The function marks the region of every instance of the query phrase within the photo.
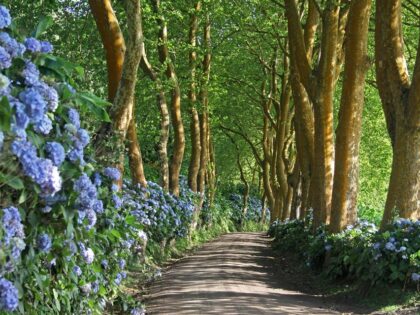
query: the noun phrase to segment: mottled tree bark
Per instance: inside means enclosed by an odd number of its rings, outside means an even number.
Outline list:
[[[208,107],[209,103],[208,94],[208,86],[210,77],[211,55],[211,42],[210,44],[211,36],[211,27],[209,14],[207,13],[205,22],[203,36],[204,34],[204,48],[205,52],[202,65],[203,74],[200,92],[200,96],[202,107],[202,112],[199,116],[200,120],[200,140],[201,146],[200,163],[200,167],[198,175],[198,191],[204,194],[205,190],[206,178],[208,174],[209,148],[209,126]]]
[[[114,132],[117,136],[120,148],[124,148],[124,144],[129,126],[133,116],[135,101],[135,88],[137,80],[137,72],[141,57],[141,47],[143,44],[143,38],[141,16],[141,9],[140,2],[135,0],[124,0],[124,6],[127,16],[128,33],[127,40],[127,49],[125,54],[122,75],[114,101],[113,106],[112,124]],[[124,165],[124,151],[119,153],[119,163],[118,167],[123,175]],[[142,165],[142,161],[137,161],[138,165]],[[141,151],[137,145],[138,152]]]
[[[133,117],[129,125],[127,133],[127,143],[130,169],[132,180],[134,184],[139,184],[144,187],[148,186],[145,176],[141,151],[140,146],[138,142],[137,135],[137,130],[134,116],[135,114],[133,106]]]
[[[305,155],[299,154],[303,177],[302,181],[303,207],[304,212],[309,201],[314,209],[314,228],[324,223],[328,223],[330,212],[332,189],[334,153],[333,120],[333,98],[341,61],[341,53],[345,22],[347,17],[346,8],[341,15],[338,3],[328,0],[322,13],[322,24],[321,47],[319,61],[314,66],[315,71],[312,70],[308,52],[305,46],[304,33],[300,24],[296,0],[286,0],[285,2],[290,44],[292,71],[292,86],[297,113],[296,126],[296,139],[298,151],[303,153],[306,146],[311,140],[304,142],[305,138],[310,138],[310,131],[312,126],[308,123],[311,119],[311,104],[314,110],[314,130],[312,162],[305,161]],[[310,192],[307,201],[305,195]],[[308,167],[310,178],[308,178]]]
[[[375,55],[377,83],[387,124],[388,132],[390,136],[393,148],[393,163],[386,204],[381,226],[383,230],[392,222],[395,208],[400,216],[406,218],[418,219],[420,215],[420,105],[420,55],[418,51],[412,80],[411,84],[406,64],[403,47],[403,40],[401,20],[401,0],[389,0],[376,4]]]
[[[358,180],[359,174],[359,146],[361,134],[361,126],[364,97],[364,93],[365,77],[368,63],[367,56],[367,42],[371,0],[356,0],[351,3],[346,38],[344,77],[339,116],[339,121],[336,134],[336,154],[330,229],[332,233],[337,233],[341,231],[349,224],[353,224],[356,218],[356,203],[359,184]]]
[[[189,54],[190,76],[190,88],[188,93],[188,97],[190,109],[191,121],[190,127],[191,139],[191,154],[189,167],[188,180],[189,186],[192,191],[197,192],[198,188],[198,175],[200,168],[201,145],[200,136],[200,125],[199,116],[196,107],[197,98],[196,93],[196,72],[197,54],[196,50],[197,42],[198,18],[198,13],[201,9],[201,1],[197,1],[194,7],[194,11],[190,17],[189,40],[190,50]]]
[[[111,116],[114,126],[118,128],[119,138],[119,148],[122,150],[127,135],[127,146],[129,153],[129,162],[132,178],[134,183],[139,183],[145,187],[146,183],[141,155],[140,145],[137,136],[135,117],[134,93],[138,64],[138,59],[141,58],[141,47],[143,44],[143,38],[141,20],[141,9],[139,4],[127,1],[124,3],[127,10],[135,9],[131,13],[127,21],[129,30],[128,47],[131,51],[127,51],[125,60],[125,53],[126,49],[123,36],[116,17],[113,11],[110,1],[104,0],[98,1],[90,0],[89,3],[99,31],[106,53],[108,76],[108,99],[115,104],[111,109]],[[100,130],[97,145],[102,146],[102,141],[108,137],[110,132],[109,124],[104,124]],[[120,154],[118,168],[123,172],[124,167],[124,154],[122,151]],[[135,73],[129,71],[124,63],[129,63],[129,66],[134,66]],[[134,79],[134,83],[120,82]],[[97,152],[104,154],[105,150],[102,149]],[[128,89],[125,91],[120,91],[120,89]],[[138,50],[138,52],[133,52],[133,50]]]
[[[339,9],[337,5],[331,3],[325,8],[323,19],[323,27],[321,43],[321,58],[319,66],[319,74],[317,82],[316,96],[312,98],[314,109],[315,127],[314,132],[315,146],[313,168],[313,183],[316,188],[313,198],[314,220],[314,229],[323,223],[327,223],[329,218],[331,205],[333,176],[334,146],[333,113],[333,103],[337,56]]]
[[[112,7],[110,0],[89,0],[89,4],[99,32],[105,51],[107,64],[108,80],[108,100],[113,101],[117,91],[122,72],[123,62],[124,62],[125,44],[123,36],[119,24]]]
[[[145,74],[156,84],[157,94],[157,106],[158,106],[161,118],[160,123],[160,137],[158,147],[158,151],[160,167],[160,182],[162,187],[165,192],[169,191],[169,162],[167,149],[168,145],[169,135],[170,120],[169,116],[170,116],[169,112],[165,93],[164,88],[160,79],[156,72],[148,60],[145,48],[142,53],[142,59],[140,63],[140,66]]]
[[[172,124],[174,131],[174,145],[173,152],[169,167],[169,188],[172,194],[179,196],[179,179],[185,148],[185,141],[184,126],[182,121],[181,106],[181,93],[178,80],[173,63],[169,55],[167,22],[160,11],[160,0],[153,0],[153,8],[156,14],[158,14],[159,30],[159,44],[158,49],[160,62],[167,67],[165,72],[167,77],[170,81],[172,87],[171,94],[171,101],[170,112],[172,120]]]

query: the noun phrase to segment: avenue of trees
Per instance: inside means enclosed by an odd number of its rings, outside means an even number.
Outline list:
[[[25,2],[5,1],[20,24],[32,27],[29,16],[52,16],[55,24],[53,42],[58,52],[82,65],[86,72],[76,82],[93,90],[113,104],[106,108],[110,119],[102,122],[89,112],[85,113],[91,124],[97,158],[115,165],[136,183],[146,186],[149,179],[157,180],[165,191],[178,195],[180,175],[186,175],[191,190],[201,193],[211,205],[217,192],[236,185],[243,188],[245,213],[250,190],[257,192],[271,213],[271,221],[305,217],[313,209],[314,229],[326,223],[332,232],[339,232],[362,216],[379,221],[383,230],[397,217],[416,219],[420,216],[420,72],[419,35],[420,5],[414,1],[390,0],[382,1],[362,0],[208,1],[177,0],[125,1],[95,0],[84,1],[62,0]]]

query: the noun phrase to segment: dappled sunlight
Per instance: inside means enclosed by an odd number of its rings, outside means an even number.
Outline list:
[[[217,240],[206,245],[194,255],[182,260],[164,272],[163,276],[151,289],[151,293],[146,302],[150,305],[149,314],[277,314],[336,314],[336,312],[328,308],[324,298],[286,289],[276,278],[274,256],[270,246],[271,239],[261,234],[253,233],[235,233],[223,236]]]

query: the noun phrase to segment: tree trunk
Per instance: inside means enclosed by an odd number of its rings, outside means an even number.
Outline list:
[[[198,14],[201,9],[201,1],[197,1],[194,7],[194,11],[191,15],[190,19],[189,38],[190,51],[189,53],[190,75],[190,87],[188,95],[189,104],[190,108],[191,120],[190,130],[191,134],[191,154],[189,167],[188,180],[189,186],[192,191],[197,192],[198,188],[198,175],[200,168],[201,142],[200,139],[200,126],[198,113],[196,107],[197,98],[196,93],[196,70],[197,54],[196,49],[197,41],[198,19]]]
[[[138,182],[145,186],[146,183],[141,156],[140,147],[138,142],[134,116],[134,91],[136,82],[138,65],[141,58],[141,48],[143,44],[143,37],[141,21],[141,9],[140,4],[133,1],[125,1],[125,9],[131,12],[127,15],[128,33],[128,46],[126,50],[123,36],[110,2],[105,0],[100,1],[90,0],[89,3],[102,39],[106,53],[108,76],[108,98],[113,104],[110,115],[112,119],[113,130],[117,135],[118,139],[119,157],[119,163],[118,167],[123,175],[124,171],[124,161],[125,157],[123,149],[127,132],[129,140],[127,144],[129,152],[130,166],[131,171],[134,182]],[[99,132],[98,145],[109,136],[110,131],[109,124],[104,124]],[[105,155],[105,149],[97,151]],[[122,185],[122,178],[118,184]]]
[[[179,179],[185,148],[185,141],[184,126],[182,121],[181,106],[181,93],[178,79],[175,72],[175,68],[172,61],[169,56],[167,23],[160,11],[160,0],[153,0],[153,8],[156,14],[158,14],[159,30],[159,44],[158,48],[159,52],[159,58],[161,63],[166,66],[166,75],[170,82],[172,87],[170,112],[172,120],[172,124],[174,131],[174,145],[172,157],[169,167],[169,188],[172,194],[179,196]]]
[[[135,113],[133,107],[133,116],[129,125],[127,133],[127,140],[128,144],[127,145],[128,149],[129,161],[130,170],[133,184],[139,184],[144,187],[148,185],[145,176],[141,151],[137,136],[137,131],[135,119]]]
[[[211,31],[210,18],[207,12],[205,22],[203,36],[204,34],[204,45],[205,53],[202,64],[203,72],[202,82],[200,92],[200,97],[202,105],[202,113],[198,116],[200,116],[200,139],[201,145],[200,164],[200,168],[198,176],[198,189],[204,196],[206,179],[208,172],[209,148],[209,129],[208,106],[209,102],[208,95],[208,85],[210,77],[211,55],[211,47],[210,43],[211,37]]]
[[[169,132],[170,121],[169,114],[165,92],[161,81],[152,66],[149,62],[147,56],[144,45],[143,44],[142,60],[141,58],[140,66],[145,74],[148,75],[151,80],[156,83],[157,95],[157,105],[159,109],[161,118],[160,123],[160,137],[158,147],[158,151],[160,167],[160,182],[162,187],[164,191],[169,192],[169,167],[167,147],[168,146]]]
[[[340,232],[349,224],[354,224],[356,217],[356,205],[359,183],[358,179],[359,175],[359,146],[361,134],[361,126],[364,98],[364,93],[365,77],[367,69],[367,39],[370,14],[371,0],[356,0],[351,3],[347,31],[345,64],[343,86],[337,131],[335,168],[332,205],[330,230],[334,233]]]
[[[199,115],[196,108],[191,108],[191,155],[189,169],[188,180],[189,186],[192,191],[197,192],[199,185],[198,177],[200,169],[201,144],[200,122]]]
[[[316,188],[316,192],[313,196],[314,221],[313,224],[314,229],[318,227],[322,224],[327,224],[330,214],[332,192],[333,176],[334,145],[333,114],[333,102],[337,56],[337,49],[339,17],[339,6],[329,3],[324,11],[323,22],[323,29],[321,43],[321,58],[319,68],[319,76],[316,89],[313,94],[317,95],[312,98],[314,106],[315,128],[315,142],[313,178],[313,183]]]
[[[393,162],[386,206],[380,229],[384,229],[392,222],[394,209],[396,208],[400,217],[416,219],[420,218],[420,109],[420,53],[418,51],[411,84],[404,55],[401,19],[401,0],[392,0],[376,5],[375,52],[377,82],[389,133],[393,147]]]
[[[107,66],[108,80],[108,100],[112,103],[117,92],[118,87],[122,72],[123,62],[124,64],[125,42],[119,24],[112,7],[110,0],[89,0],[89,5],[97,26],[105,50]]]

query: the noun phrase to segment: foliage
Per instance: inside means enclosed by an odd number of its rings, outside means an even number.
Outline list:
[[[306,259],[307,265],[316,270],[320,270],[328,276],[335,279],[344,278],[374,285],[381,283],[405,283],[418,284],[420,280],[420,221],[412,221],[404,219],[399,219],[395,223],[391,231],[379,232],[375,225],[366,221],[360,221],[354,226],[350,226],[344,231],[338,234],[327,234],[323,226],[314,233],[311,232],[311,227],[302,221],[296,220],[284,222],[275,222],[270,228],[269,232],[275,239],[275,247],[286,251],[294,251],[299,248],[299,253]]]
[[[243,195],[235,193],[230,195],[228,201],[233,211],[232,218],[235,223],[239,225],[245,221],[262,222],[263,211],[261,202],[260,198],[253,196],[249,196],[248,201],[247,210],[244,216],[243,211]],[[265,223],[269,222],[270,217],[269,216],[269,211],[270,210],[266,209]]]

